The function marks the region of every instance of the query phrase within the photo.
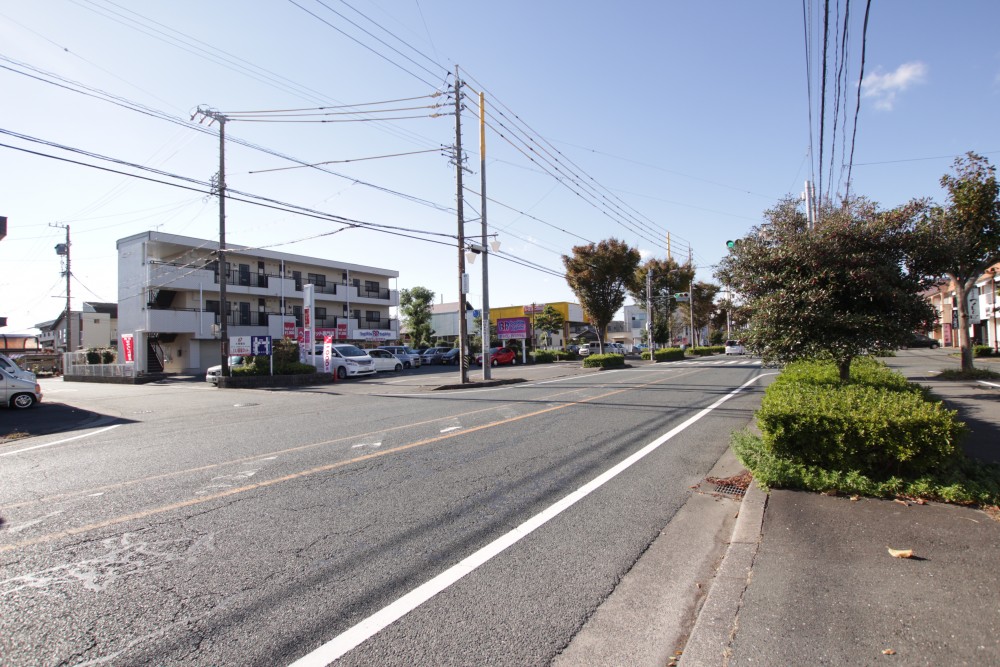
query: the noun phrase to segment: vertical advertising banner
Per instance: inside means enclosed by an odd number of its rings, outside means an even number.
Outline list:
[[[313,316],[314,300],[314,284],[305,284],[303,287],[303,308],[304,342],[307,350],[307,354],[311,357],[315,354],[314,346],[315,336],[315,324]]]
[[[328,373],[332,373],[332,351],[333,337],[329,335],[324,337],[323,356],[323,372]]]
[[[133,334],[122,334],[121,337],[123,358],[125,363],[134,363],[134,338]]]

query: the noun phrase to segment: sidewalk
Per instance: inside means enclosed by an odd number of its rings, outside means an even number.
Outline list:
[[[698,665],[1000,665],[1000,523],[979,510],[943,504],[921,504],[863,498],[859,500],[786,490],[765,493],[752,484],[743,502],[730,544],[678,664],[688,667]],[[908,369],[904,373],[912,380],[926,385],[967,421],[972,432],[963,444],[968,454],[981,460],[1000,462],[1000,389],[973,382],[942,382]],[[893,558],[886,548],[913,550],[914,558]]]

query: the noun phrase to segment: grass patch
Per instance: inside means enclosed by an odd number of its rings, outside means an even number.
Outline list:
[[[764,488],[785,488],[827,493],[834,492],[882,498],[917,498],[966,505],[992,506],[1000,505],[1000,465],[979,463],[958,453],[944,466],[930,473],[911,478],[896,476],[878,479],[862,471],[825,468],[778,456],[768,449],[760,437],[745,431],[738,431],[732,435],[732,446],[741,463],[750,470],[760,486]]]
[[[979,368],[975,368],[969,371],[964,371],[960,369],[951,369],[943,371],[934,378],[951,381],[974,380],[979,380],[1000,379],[1000,373],[987,369]]]

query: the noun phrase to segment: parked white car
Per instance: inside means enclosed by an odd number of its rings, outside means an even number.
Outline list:
[[[207,368],[205,380],[213,384],[218,384],[218,379],[221,374],[221,364]],[[244,363],[249,357],[235,355],[228,358],[228,363],[230,370],[242,367]]]
[[[28,372],[26,377],[14,374],[14,372],[5,367],[0,367],[0,388],[3,404],[11,408],[25,409],[33,406],[42,401],[42,394],[40,386],[35,379],[34,375]]]
[[[735,340],[727,340],[725,343],[725,355],[745,355],[745,350],[741,341]]]
[[[412,350],[408,346],[396,345],[383,345],[376,349],[386,350],[400,358],[403,362],[404,368],[421,367],[421,358],[420,354]]]
[[[331,351],[332,372],[340,379],[364,375],[370,375],[376,372],[373,359],[363,350],[352,344],[333,344]],[[324,365],[323,352],[324,344],[318,343],[314,347],[315,356],[313,362],[317,369],[322,369]]]
[[[367,354],[372,358],[376,372],[387,371],[398,372],[403,370],[403,361],[397,356],[385,349],[373,349],[367,350]]]

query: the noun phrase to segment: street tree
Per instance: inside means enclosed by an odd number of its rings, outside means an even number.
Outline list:
[[[969,293],[988,268],[1000,261],[1000,203],[995,168],[982,156],[970,152],[954,161],[954,173],[942,176],[940,183],[947,191],[947,204],[943,206],[929,206],[918,227],[921,266],[929,275],[949,278],[957,296],[958,331],[961,353],[962,371],[973,371],[973,352],[970,339]]]
[[[635,290],[635,273],[641,258],[639,251],[616,239],[608,239],[600,242],[574,247],[571,256],[564,255],[562,259],[566,270],[567,282],[597,330],[600,347],[602,354],[606,328],[623,304],[627,293]]]
[[[699,331],[703,327],[710,327],[712,315],[716,309],[715,299],[720,290],[719,286],[715,284],[703,281],[699,281],[691,286],[691,291],[692,305],[694,316],[694,327],[695,331]]]
[[[721,262],[716,276],[743,298],[750,326],[742,336],[749,348],[768,360],[783,362],[804,358],[829,357],[838,365],[840,380],[849,381],[851,361],[857,356],[903,346],[915,330],[928,328],[935,318],[934,311],[920,293],[928,285],[923,276],[912,270],[915,225],[920,215],[920,206],[908,205],[886,212],[865,198],[852,198],[837,206],[825,201],[820,207],[819,222],[810,229],[798,198],[788,197],[764,213],[767,222],[753,229]]]
[[[668,331],[671,316],[679,306],[673,298],[673,294],[688,291],[694,279],[695,271],[690,263],[682,265],[672,258],[663,259],[651,258],[636,269],[635,282],[630,294],[637,305],[644,309],[651,319],[655,328],[660,321],[666,323],[664,329]],[[647,276],[649,276],[652,310],[647,302]],[[654,333],[654,340],[658,343],[667,343],[670,335],[666,335],[661,342]]]
[[[543,332],[548,340],[554,332],[563,330],[565,322],[564,318],[560,312],[550,305],[546,305],[542,313],[535,316],[534,321],[534,330]]]
[[[404,319],[404,323],[410,333],[411,339],[415,345],[430,345],[434,331],[431,326],[431,305],[435,296],[434,292],[424,287],[418,286],[411,289],[403,289],[400,293],[400,304],[399,309]]]

